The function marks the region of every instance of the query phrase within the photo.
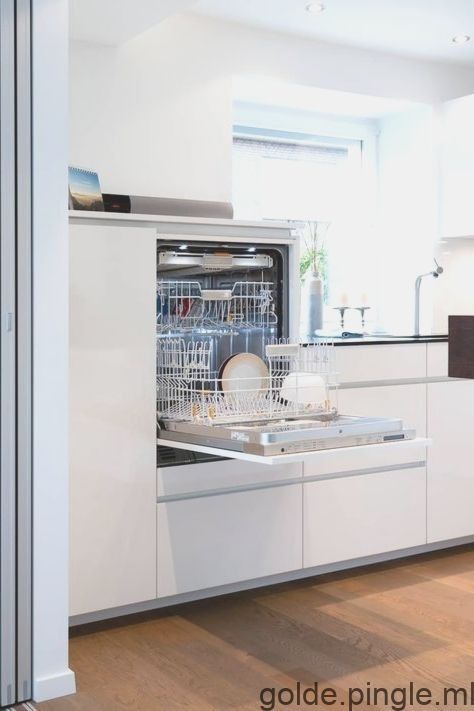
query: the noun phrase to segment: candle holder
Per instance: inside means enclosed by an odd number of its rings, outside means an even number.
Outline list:
[[[340,317],[340,323],[341,331],[344,331],[345,315],[346,310],[350,307],[347,306],[337,306],[332,308],[336,309],[335,310],[339,311]]]
[[[365,317],[365,315],[366,311],[370,310],[371,306],[362,306],[358,307],[355,307],[354,306],[355,310],[359,311],[361,318],[362,331],[364,331],[366,322]]]

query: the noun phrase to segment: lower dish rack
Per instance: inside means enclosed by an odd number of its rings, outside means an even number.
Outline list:
[[[225,378],[211,369],[212,339],[186,343],[182,338],[158,338],[158,408],[159,442],[171,447],[180,443],[190,448],[196,445],[203,451],[239,452],[268,458],[272,455],[297,454],[344,447],[404,441],[415,437],[415,431],[403,429],[403,422],[399,419],[340,416],[337,407],[337,384],[334,366],[334,347],[323,340],[307,346],[288,343],[270,343],[265,348],[266,361],[258,377]]]
[[[323,341],[308,345],[285,343],[270,343],[265,348],[267,371],[257,377],[224,378],[221,372],[211,371],[211,355],[212,341],[206,339],[188,342],[181,338],[157,338],[157,409],[159,421],[180,421],[209,424],[255,421],[261,421],[319,415],[329,419],[337,416],[337,384],[334,366],[334,350],[332,344]]]

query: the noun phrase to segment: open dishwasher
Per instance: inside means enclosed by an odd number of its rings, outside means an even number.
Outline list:
[[[400,419],[340,416],[337,404],[337,378],[334,346],[324,339],[308,344],[288,342],[288,271],[286,250],[280,245],[254,247],[230,245],[216,247],[215,243],[184,244],[177,242],[159,245],[157,259],[157,388],[158,444],[165,447],[186,447],[226,453],[231,457],[240,452],[264,457],[413,439],[416,432],[404,429]]]

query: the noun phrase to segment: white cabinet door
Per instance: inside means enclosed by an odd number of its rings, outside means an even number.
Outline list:
[[[324,480],[304,484],[304,567],[313,567],[426,544],[426,471],[424,467],[412,468]]]
[[[70,242],[71,301],[70,306],[70,484],[71,517],[70,588],[71,594],[70,613],[74,615],[156,598],[156,461],[155,334],[155,235],[153,230],[140,228],[75,226],[71,229]]]
[[[158,596],[163,597],[238,582],[302,568],[302,484],[296,484],[268,489],[190,499],[158,504]]]
[[[441,189],[442,224],[441,231],[443,237],[474,237],[474,208],[472,196],[472,186],[474,179],[474,138],[472,130],[474,123],[474,94],[447,103],[444,107],[442,125],[443,129],[442,136]]]
[[[400,385],[346,389],[340,389],[338,396],[339,411],[345,415],[353,415],[402,418],[405,428],[415,429],[418,437],[426,437],[426,384],[414,384],[412,385]]]
[[[428,389],[428,435],[434,441],[428,452],[428,542],[442,541],[467,536],[474,535],[474,381],[460,381],[429,384]]]

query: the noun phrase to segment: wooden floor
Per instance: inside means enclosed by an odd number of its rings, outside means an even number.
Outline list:
[[[330,708],[348,708],[348,688],[407,687],[412,681],[418,687],[426,686],[441,700],[444,686],[469,687],[474,678],[474,546],[341,574],[337,574],[188,605],[165,612],[130,617],[113,626],[109,623],[82,629],[71,638],[71,666],[76,672],[78,695],[38,705],[40,711],[112,711],[126,709],[145,711],[191,710],[196,711],[257,710],[261,708],[260,691],[269,687],[294,689],[298,681],[305,688],[319,682],[320,687],[333,687],[338,694],[338,702]],[[289,705],[275,704],[276,709],[316,708],[294,702]],[[264,708],[270,708],[271,692],[266,692]],[[388,708],[381,702],[370,709]],[[369,708],[363,701],[355,709]],[[413,708],[435,708],[435,703],[428,705]],[[281,701],[290,699],[286,691]]]

